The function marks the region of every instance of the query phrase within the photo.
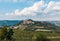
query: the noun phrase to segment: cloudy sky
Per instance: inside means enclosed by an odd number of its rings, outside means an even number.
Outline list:
[[[42,21],[60,21],[60,0],[0,0],[0,20],[16,20],[29,19],[37,20]]]

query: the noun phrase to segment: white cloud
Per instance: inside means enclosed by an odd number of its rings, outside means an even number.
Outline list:
[[[33,16],[38,15],[35,13],[39,13],[43,11],[41,10],[47,5],[43,3],[45,2],[43,1],[38,2],[34,3],[34,5],[30,7],[24,8],[24,9],[20,11],[21,10],[16,10],[12,13],[14,13],[14,15],[19,16],[17,15],[23,16],[21,15],[28,16]],[[8,12],[8,14],[9,14],[9,13]]]
[[[48,4],[46,3],[42,0],[38,2],[35,2],[33,6],[27,7],[21,10],[18,9],[13,12],[9,13],[6,13],[5,16],[9,16],[10,20],[13,16],[15,18],[19,16],[19,17],[28,16],[35,17],[40,16],[42,16],[35,19],[47,20],[60,20],[60,19],[57,18],[60,18],[60,16],[57,17],[56,15],[60,15],[60,2],[50,1]],[[40,14],[44,13],[43,14],[43,15]],[[16,1],[17,0],[15,0],[15,1]],[[47,16],[48,16],[48,17],[47,18]],[[51,16],[52,16],[52,17],[51,18]],[[45,18],[42,18],[43,17]],[[34,19],[35,18],[33,18],[33,19]],[[57,19],[55,19],[55,18],[56,18]]]
[[[54,1],[50,1],[47,6],[45,10],[43,11],[46,13],[50,12],[51,11],[53,6],[54,6],[55,2]]]
[[[48,18],[44,17],[46,18],[33,18],[33,20],[35,20],[38,21],[36,20],[41,21],[60,21],[60,17],[46,17]]]
[[[48,2],[50,3],[48,4],[46,9],[43,11],[46,13],[54,11],[60,11],[60,2],[50,1],[52,2]]]

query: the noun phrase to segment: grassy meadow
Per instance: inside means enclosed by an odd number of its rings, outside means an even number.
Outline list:
[[[13,36],[15,40],[16,41],[36,41],[37,36],[36,38],[36,36],[40,34],[43,34],[45,38],[46,36],[49,40],[50,38],[50,41],[60,41],[60,33],[58,32],[52,31],[48,32],[47,30],[47,32],[41,31],[42,32],[38,31],[40,32],[32,31],[22,31],[18,29],[19,30],[15,29],[17,30],[14,30],[14,35]]]

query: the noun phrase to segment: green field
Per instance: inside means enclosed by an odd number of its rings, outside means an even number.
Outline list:
[[[36,41],[36,37],[38,34],[42,34],[46,36],[46,37],[52,41],[60,41],[60,33],[58,32],[52,31],[48,32],[40,31],[42,32],[30,31],[22,31],[18,29],[12,31],[14,31],[13,39],[14,37],[15,41]]]

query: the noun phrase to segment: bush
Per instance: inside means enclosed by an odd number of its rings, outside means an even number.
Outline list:
[[[0,40],[13,40],[12,34],[13,36],[13,29],[9,28],[8,30],[8,27],[3,27],[5,28],[0,28]]]
[[[51,40],[47,38],[47,36],[40,33],[36,36],[36,38],[37,36],[36,41],[49,41]]]
[[[4,39],[7,32],[7,29],[3,28],[0,28],[0,40]]]
[[[7,41],[8,40],[12,40],[13,30],[12,29],[8,29],[6,36]]]

